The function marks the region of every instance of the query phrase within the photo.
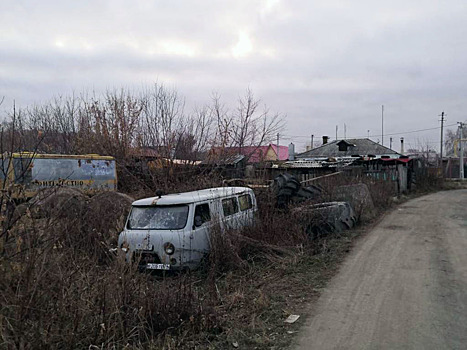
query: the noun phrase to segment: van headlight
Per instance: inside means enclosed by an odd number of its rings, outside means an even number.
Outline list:
[[[174,254],[175,250],[175,248],[173,244],[169,242],[168,242],[164,244],[164,250],[167,255],[171,255]]]
[[[120,249],[124,252],[126,253],[129,249],[129,244],[125,241],[123,241],[120,245]]]

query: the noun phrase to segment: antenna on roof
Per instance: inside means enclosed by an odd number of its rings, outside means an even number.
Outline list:
[[[384,147],[384,105],[382,105],[382,134],[381,143]]]

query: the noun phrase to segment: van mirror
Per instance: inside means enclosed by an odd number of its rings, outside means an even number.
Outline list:
[[[196,217],[195,215],[194,222],[194,226],[196,227],[200,227],[203,223],[201,216],[197,215]]]

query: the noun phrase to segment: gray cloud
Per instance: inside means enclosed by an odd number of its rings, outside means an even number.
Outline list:
[[[339,137],[343,136],[343,123],[347,125],[347,136],[361,136],[380,133],[381,105],[385,105],[385,129],[387,133],[435,127],[439,126],[437,114],[446,109],[449,122],[465,120],[467,77],[467,2],[454,0],[441,1],[399,0],[384,3],[368,0],[352,1],[282,1],[278,0],[250,1],[131,1],[83,1],[75,2],[6,0],[0,15],[0,95],[7,97],[2,108],[10,108],[14,98],[21,106],[48,100],[57,95],[92,89],[98,91],[121,86],[135,88],[158,81],[173,85],[186,97],[187,106],[205,103],[213,91],[217,91],[231,104],[248,86],[273,110],[287,115],[287,128],[284,142],[292,140],[302,147],[311,134],[335,136],[335,125],[339,125]],[[436,147],[439,131],[406,134],[408,141],[414,145],[421,140]]]

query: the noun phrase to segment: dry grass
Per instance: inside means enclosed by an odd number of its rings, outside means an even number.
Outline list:
[[[100,348],[215,349],[230,348],[234,342],[242,348],[270,349],[286,347],[300,323],[288,325],[282,321],[291,314],[306,315],[307,305],[319,296],[320,290],[337,270],[339,263],[351,248],[354,240],[362,232],[357,229],[326,237],[316,241],[310,241],[295,218],[274,208],[268,193],[257,196],[261,206],[261,216],[254,227],[225,233],[214,231],[211,236],[212,249],[207,266],[197,272],[167,277],[142,274],[123,261],[123,257],[109,255],[110,244],[107,218],[94,215],[91,223],[86,215],[64,216],[52,211],[37,218],[33,208],[22,209],[23,216],[2,237],[2,250],[0,258],[0,296],[2,303],[0,318],[0,343],[2,348]],[[393,193],[384,183],[368,183],[376,207],[382,212],[391,205]]]
[[[208,329],[215,324],[215,319],[207,315],[210,309],[209,299],[199,295],[200,291],[193,288],[193,276],[183,275],[176,278],[162,279],[139,273],[125,262],[122,256],[102,258],[102,250],[95,247],[105,247],[108,255],[107,240],[96,232],[82,216],[73,220],[48,217],[33,218],[29,209],[9,233],[8,241],[4,242],[0,263],[1,274],[0,293],[2,304],[0,323],[2,348],[85,348],[93,345],[105,348],[131,346],[138,347],[155,341],[166,331],[186,323],[192,332],[198,328]]]

